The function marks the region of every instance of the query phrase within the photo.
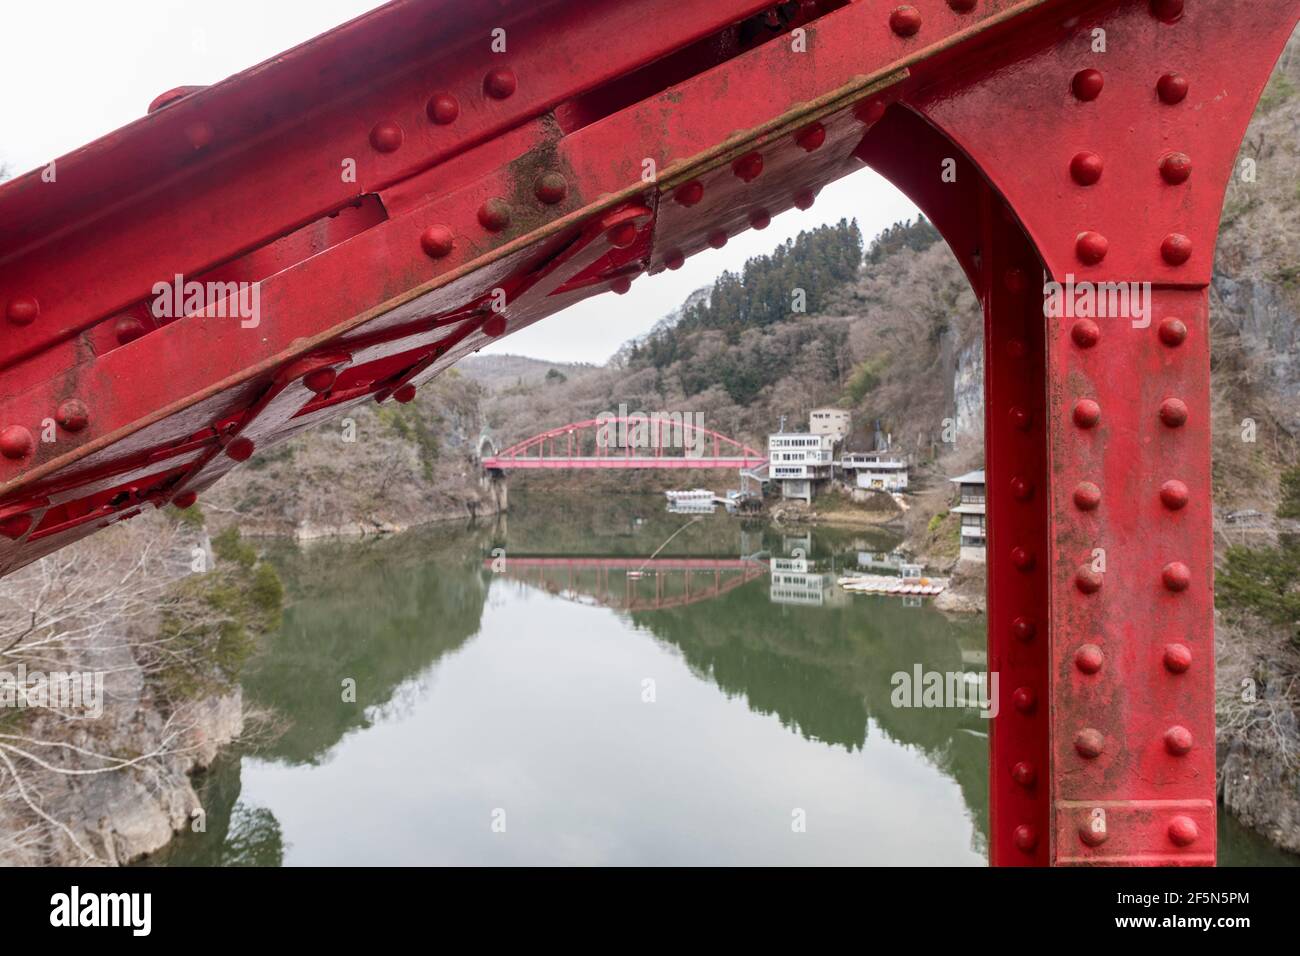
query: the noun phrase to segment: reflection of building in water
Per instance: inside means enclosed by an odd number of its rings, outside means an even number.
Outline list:
[[[804,558],[772,558],[770,562],[770,581],[769,596],[772,603],[791,605],[813,606],[838,605],[845,603],[848,595],[835,587],[835,574],[811,570],[811,562]]]
[[[960,558],[982,562],[986,560],[986,521],[985,510],[986,502],[985,471],[979,470],[949,480],[958,486],[958,504],[950,510],[961,517],[960,540]]]
[[[857,566],[864,569],[892,572],[897,572],[907,560],[900,551],[882,552],[857,551]]]

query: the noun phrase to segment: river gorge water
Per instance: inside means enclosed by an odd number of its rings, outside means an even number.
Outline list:
[[[282,628],[247,665],[242,681],[245,702],[274,715],[275,730],[223,756],[198,782],[207,815],[205,832],[182,834],[150,863],[181,865],[458,864],[987,864],[987,727],[974,693],[940,707],[896,706],[894,675],[932,672],[980,675],[984,668],[983,618],[949,619],[918,600],[845,594],[834,582],[838,572],[890,567],[895,540],[881,532],[783,530],[721,514],[702,517],[667,514],[661,498],[620,496],[563,507],[520,494],[510,515],[473,526],[438,526],[387,538],[271,548],[289,599]],[[1221,862],[1226,865],[1296,863],[1221,813]]]

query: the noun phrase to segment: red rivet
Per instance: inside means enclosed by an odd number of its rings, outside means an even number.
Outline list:
[[[1098,847],[1105,843],[1108,838],[1109,834],[1106,830],[1094,830],[1090,821],[1079,825],[1077,832],[1080,838],[1081,842],[1090,847]]]
[[[1189,494],[1187,486],[1182,481],[1170,479],[1161,486],[1160,493],[1161,500],[1165,507],[1171,510],[1180,510],[1187,504]]]
[[[1033,497],[1034,488],[1033,484],[1025,479],[1017,476],[1012,479],[1010,485],[1013,496],[1018,500],[1022,501],[1026,501]]]
[[[1088,68],[1080,71],[1074,75],[1071,85],[1072,91],[1076,98],[1082,101],[1093,101],[1101,94],[1104,84],[1104,78],[1099,70]]]
[[[1095,152],[1083,151],[1074,156],[1070,164],[1070,174],[1075,182],[1083,186],[1089,186],[1098,182],[1102,176],[1103,168],[1102,158]]]
[[[948,4],[955,12],[962,13],[967,13],[974,9],[978,0],[948,0]]]
[[[733,173],[743,181],[747,183],[752,181],[760,175],[763,169],[763,159],[760,153],[752,152],[736,160],[732,166]]]
[[[247,438],[241,437],[233,440],[226,446],[225,451],[228,457],[238,462],[245,462],[252,456],[255,450],[255,446],[253,442]]]
[[[611,290],[619,295],[625,295],[630,291],[631,285],[631,279],[624,277],[618,277],[611,281]]]
[[[684,257],[680,250],[671,250],[664,256],[664,264],[670,270],[676,270],[681,268],[684,264]]]
[[[172,504],[179,509],[184,510],[193,506],[197,500],[197,493],[193,491],[183,491],[176,495],[172,500]]]
[[[84,403],[76,399],[67,399],[60,404],[56,411],[56,420],[59,426],[69,432],[79,432],[87,426],[89,417],[88,409]]]
[[[1189,83],[1185,76],[1176,72],[1172,72],[1163,75],[1158,79],[1157,90],[1160,100],[1166,104],[1174,105],[1182,101],[1187,95],[1189,91]]]
[[[1165,156],[1160,163],[1160,172],[1163,179],[1168,183],[1174,185],[1183,183],[1190,177],[1192,169],[1191,159],[1186,153],[1174,152]]]
[[[315,369],[303,377],[304,386],[313,393],[320,394],[328,391],[334,384],[337,378],[337,372],[331,367]]]
[[[1036,848],[1038,841],[1037,831],[1032,825],[1026,824],[1022,824],[1015,829],[1013,836],[1014,841],[1018,849],[1025,853],[1032,853]]]
[[[1013,705],[1017,711],[1026,714],[1032,713],[1036,708],[1036,696],[1032,689],[1025,686],[1020,686],[1012,693],[1012,701]]]
[[[1012,549],[1010,553],[1010,559],[1013,565],[1018,569],[1022,571],[1027,571],[1032,570],[1036,562],[1035,554],[1024,547],[1017,546]]]
[[[1101,755],[1104,748],[1104,735],[1099,731],[1092,728],[1085,728],[1077,733],[1074,739],[1074,745],[1077,753],[1086,759],[1093,759]]]
[[[16,325],[23,326],[30,325],[39,315],[40,311],[39,302],[32,296],[17,296],[8,302],[6,315],[9,321]]]
[[[505,201],[496,197],[488,199],[480,208],[478,212],[478,219],[483,228],[491,232],[499,232],[507,228],[511,221],[511,209]]]
[[[453,251],[454,243],[454,238],[450,229],[444,225],[437,224],[428,227],[422,234],[420,240],[423,251],[430,257],[435,259],[445,257]]]
[[[19,425],[11,425],[0,431],[0,452],[6,459],[17,460],[28,457],[34,452],[35,444],[32,434],[27,428]]]
[[[1177,233],[1166,236],[1161,245],[1161,255],[1166,263],[1175,266],[1185,264],[1192,255],[1192,244],[1190,238]]]
[[[402,404],[410,404],[415,398],[418,390],[414,384],[407,383],[394,391],[392,396],[395,402]]]
[[[1005,288],[1014,294],[1018,294],[1024,291],[1027,284],[1024,271],[1017,267],[1011,267],[1006,270],[1003,275],[1003,280]]]
[[[370,134],[370,141],[373,148],[379,152],[390,153],[400,148],[404,140],[404,132],[398,124],[390,121],[384,121],[375,125]]]
[[[699,181],[691,181],[678,188],[674,194],[674,200],[679,204],[686,207],[695,206],[704,196],[704,187]]]
[[[1013,358],[1019,359],[1024,357],[1027,353],[1028,349],[1023,340],[1016,338],[1012,338],[1007,341],[1006,349],[1007,354]]]
[[[1173,22],[1181,17],[1184,7],[1184,0],[1151,0],[1150,7],[1152,14],[1161,20],[1167,22]]]
[[[1183,756],[1190,752],[1193,746],[1193,737],[1190,731],[1183,726],[1175,725],[1167,730],[1164,736],[1165,749],[1173,756]]]
[[[491,316],[482,326],[483,333],[489,337],[493,338],[497,338],[503,335],[506,331],[508,322],[507,318],[504,314],[496,313]]]
[[[759,230],[765,229],[771,222],[771,216],[765,209],[758,209],[751,213],[749,217],[749,222],[752,228]]]
[[[814,123],[799,133],[796,138],[796,143],[807,152],[813,152],[824,144],[826,137],[825,127],[820,123]]]
[[[1181,592],[1187,590],[1191,581],[1189,567],[1184,563],[1176,561],[1166,564],[1162,570],[1162,581],[1166,589],[1175,592]]]
[[[1190,845],[1198,839],[1199,833],[1198,828],[1194,820],[1187,816],[1179,815],[1172,818],[1167,830],[1170,841],[1180,847],[1185,847]]]
[[[1188,332],[1186,325],[1180,320],[1176,318],[1166,318],[1159,324],[1158,334],[1161,341],[1167,346],[1176,347],[1185,340]]]
[[[1021,431],[1027,431],[1030,427],[1032,423],[1032,418],[1028,411],[1019,406],[1014,406],[1008,410],[1008,416],[1013,427]]]
[[[889,20],[890,26],[894,33],[902,37],[912,37],[920,30],[922,24],[920,12],[910,5],[901,5],[891,12]]]
[[[426,107],[426,113],[431,122],[441,125],[447,125],[453,122],[458,118],[460,111],[458,100],[450,94],[445,92],[434,94],[428,101]]]
[[[1086,231],[1078,234],[1076,238],[1076,254],[1079,260],[1085,264],[1096,265],[1104,259],[1108,251],[1109,245],[1108,240],[1100,234],[1094,231]]]
[[[189,125],[185,131],[185,137],[195,151],[200,150],[211,144],[215,136],[214,128],[206,121],[199,121]]]
[[[886,104],[880,100],[870,100],[859,103],[854,110],[854,115],[860,122],[869,127],[880,121],[887,110]]]
[[[485,78],[484,87],[486,94],[495,99],[504,100],[513,94],[517,88],[517,79],[513,70],[505,67],[498,67],[489,71]]]
[[[1091,348],[1099,342],[1100,336],[1100,326],[1094,321],[1086,318],[1077,320],[1071,328],[1071,337],[1078,348]]]
[[[1165,399],[1159,410],[1159,417],[1164,424],[1171,428],[1181,427],[1186,422],[1189,413],[1187,405],[1182,400],[1175,398]]]
[[[1190,668],[1192,661],[1192,652],[1186,645],[1179,643],[1166,644],[1163,656],[1163,663],[1166,669],[1172,673],[1179,674],[1186,672]]]
[[[539,201],[549,205],[554,205],[560,203],[567,197],[568,187],[566,178],[558,172],[548,172],[538,179],[535,188],[535,194]]]
[[[1100,590],[1103,584],[1102,574],[1096,571],[1089,565],[1082,565],[1076,570],[1075,579],[1076,589],[1085,594],[1093,594]]]
[[[1033,786],[1036,781],[1036,773],[1032,764],[1026,761],[1020,761],[1015,764],[1011,770],[1012,779],[1019,785],[1027,788]]]
[[[0,535],[13,540],[20,538],[28,531],[32,524],[32,516],[28,514],[18,514],[0,520]]]
[[[114,327],[114,333],[118,343],[124,345],[145,335],[147,330],[140,320],[131,316],[123,316],[116,320]]]
[[[812,189],[805,189],[797,194],[794,198],[794,203],[797,208],[805,211],[809,209],[815,204],[816,194]]]
[[[711,234],[708,238],[709,245],[716,249],[721,249],[727,244],[728,238],[725,232],[718,231]]]
[[[1036,626],[1033,621],[1021,616],[1014,619],[1011,626],[1013,636],[1022,643],[1027,643],[1033,640],[1036,633]]]
[[[1101,501],[1101,490],[1095,483],[1087,481],[1082,481],[1076,487],[1073,494],[1074,503],[1079,510],[1086,511],[1093,511],[1098,507]]]
[[[1088,429],[1092,428],[1099,422],[1101,412],[1099,404],[1095,401],[1090,399],[1081,399],[1075,403],[1073,414],[1073,420],[1078,427]]]
[[[610,244],[616,248],[623,249],[630,248],[637,240],[638,230],[634,222],[624,222],[610,228],[607,234],[607,238]]]
[[[1075,660],[1075,665],[1080,672],[1090,675],[1098,673],[1102,668],[1104,661],[1104,653],[1098,645],[1089,643],[1083,645],[1076,651]]]

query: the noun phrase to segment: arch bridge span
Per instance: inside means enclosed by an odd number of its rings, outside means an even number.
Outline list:
[[[552,469],[757,469],[768,461],[763,453],[736,440],[690,421],[690,416],[672,414],[665,416],[603,416],[551,429],[520,441],[481,461],[486,470]]]

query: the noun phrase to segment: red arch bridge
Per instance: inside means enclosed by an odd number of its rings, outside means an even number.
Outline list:
[[[462,356],[596,293],[627,293],[636,277],[669,268],[793,206],[808,208],[823,185],[867,164],[908,194],[946,237],[984,307],[989,547],[989,659],[1005,696],[990,736],[991,856],[995,864],[1190,864],[1215,860],[1215,823],[1208,289],[1222,199],[1248,119],[1300,11],[1300,0],[584,0],[499,0],[495,3],[398,0],[215,86],[170,90],[129,126],[0,187],[0,573],[10,572],[92,531],[169,502],[182,506],[256,452],[364,401],[399,401]],[[1149,324],[1043,316],[1043,285],[1075,282],[1150,282]],[[1089,570],[1097,548],[1108,554],[1105,574]]]
[[[763,453],[726,436],[693,423],[688,416],[675,413],[670,415],[602,417],[555,428],[526,439],[482,460],[482,466],[489,470],[542,469],[707,469],[712,468],[757,469],[768,461]]]

